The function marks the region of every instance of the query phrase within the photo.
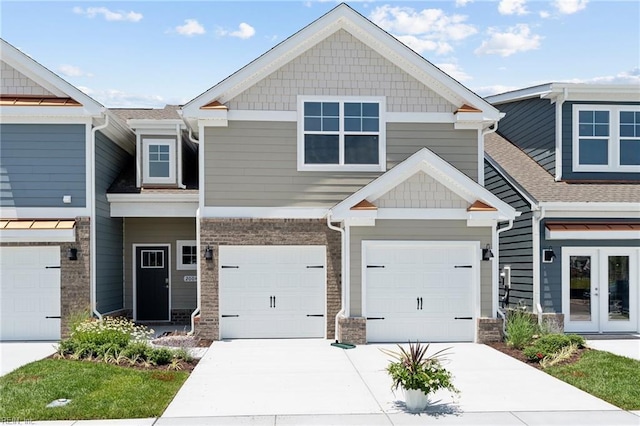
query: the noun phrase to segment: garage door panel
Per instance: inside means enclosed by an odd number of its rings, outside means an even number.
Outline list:
[[[220,265],[238,266],[238,268],[220,268],[220,292],[221,338],[278,338],[301,337],[324,337],[324,328],[326,265],[326,250],[324,246],[222,246],[220,250]],[[307,317],[307,315],[324,315],[321,317]]]
[[[473,266],[474,243],[422,242],[363,242],[364,248],[363,261],[367,264],[373,263],[372,259],[385,268],[365,269],[365,308],[367,317],[385,318],[381,320],[367,321],[367,339],[372,342],[417,340],[426,341],[472,341],[475,333],[474,322],[454,319],[473,317],[474,269],[465,266]]]
[[[60,316],[60,269],[56,268],[46,269],[52,266],[56,267],[60,265],[60,246],[47,246],[37,247],[0,247],[0,292],[2,296],[2,303],[0,315],[0,340],[58,340],[60,336],[60,320],[56,318],[45,318],[49,316]]]

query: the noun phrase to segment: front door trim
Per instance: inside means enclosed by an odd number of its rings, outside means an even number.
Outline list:
[[[159,243],[155,244],[151,243],[141,243],[143,244],[134,243],[132,246],[132,267],[133,289],[133,320],[137,322],[137,273],[139,260],[137,254],[137,248],[154,247],[161,247],[167,249],[167,258],[164,260],[167,266],[168,284],[168,303],[167,320],[157,320],[160,321],[171,321],[171,308],[172,292],[171,273],[172,269],[171,264],[171,244],[167,243]]]

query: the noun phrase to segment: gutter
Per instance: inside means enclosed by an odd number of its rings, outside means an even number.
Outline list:
[[[196,309],[191,313],[190,320],[191,328],[188,334],[192,336],[195,332],[195,317],[200,313],[201,309],[201,259],[204,259],[200,252],[201,243],[200,232],[200,208],[198,207],[196,211],[196,239],[198,260],[196,264],[197,266],[197,302]]]
[[[540,258],[541,254],[540,239],[540,222],[545,218],[546,210],[544,207],[537,206],[537,207],[532,206],[533,213],[532,222],[533,262],[534,267],[533,270],[533,296],[532,307],[535,313],[541,314],[537,310],[540,305],[540,286],[541,264]]]
[[[498,278],[495,280],[494,295],[494,302],[497,306],[496,311],[503,321],[503,335],[506,335],[506,316],[505,312],[501,309],[498,303],[499,295],[499,275],[498,273],[500,253],[499,248],[499,238],[501,233],[509,230],[513,228],[514,222],[512,218],[506,227],[498,229],[496,233],[496,241],[494,245],[496,248],[496,260],[495,265],[494,276]]]
[[[335,325],[334,332],[335,342],[338,343],[339,318],[345,314],[346,300],[345,272],[346,248],[346,236],[345,229],[335,226],[331,224],[332,213],[330,210],[326,216],[327,220],[327,225],[329,229],[340,232],[341,234],[341,276],[342,280],[341,287],[341,308],[335,317]]]
[[[103,315],[97,309],[97,279],[96,275],[97,255],[97,243],[96,238],[97,232],[96,225],[96,194],[95,181],[96,183],[95,166],[96,132],[106,128],[109,124],[109,116],[104,108],[103,113],[105,117],[105,123],[99,126],[93,127],[91,133],[90,165],[91,169],[90,179],[91,191],[90,235],[91,242],[90,247],[90,302],[92,314],[96,315],[101,320]]]
[[[498,121],[495,121],[494,124],[485,130],[482,131],[480,135],[479,146],[479,159],[480,159],[478,167],[479,167],[478,172],[478,183],[484,187],[485,180],[484,173],[484,160],[485,156],[484,147],[484,140],[486,135],[496,132],[498,128]]]

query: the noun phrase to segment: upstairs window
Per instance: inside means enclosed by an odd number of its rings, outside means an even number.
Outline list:
[[[344,171],[381,171],[385,170],[384,124],[382,113],[384,109],[384,99],[378,98],[339,99],[341,100],[301,98],[299,104],[300,110],[298,128],[298,170]]]
[[[573,148],[573,167],[575,171],[599,171],[640,172],[640,107],[632,106],[574,105]]]
[[[176,183],[175,172],[175,140],[167,139],[143,139],[143,183],[152,184],[172,184]]]

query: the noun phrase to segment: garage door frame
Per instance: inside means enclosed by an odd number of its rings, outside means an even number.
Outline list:
[[[472,249],[472,252],[477,254],[477,256],[472,256],[471,260],[473,270],[471,288],[471,298],[473,305],[473,313],[476,320],[481,317],[481,309],[480,288],[481,278],[480,249],[481,246],[479,241],[430,241],[422,240],[418,241],[404,240],[363,240],[361,250],[361,310],[363,318],[367,318],[367,308],[366,304],[367,300],[367,261],[366,257],[367,249],[371,247],[378,247],[407,246],[450,247],[461,246]],[[473,341],[477,342],[477,326],[474,326],[474,336]]]
[[[240,248],[244,249],[255,248],[293,248],[297,247],[300,248],[311,247],[322,248],[324,253],[322,264],[323,268],[323,284],[322,288],[323,300],[323,324],[321,338],[327,338],[328,304],[327,306],[328,293],[328,273],[327,246],[319,244],[290,244],[264,245],[258,244],[242,245],[235,244],[231,245],[223,245],[219,246],[218,259],[221,259],[220,252],[228,248]],[[220,336],[224,335],[222,318],[223,312],[223,301],[220,294],[223,285],[222,280],[222,264],[219,260],[218,271],[218,303],[219,307],[218,312],[218,324],[220,325],[219,332]],[[262,338],[271,338],[269,337],[259,337]],[[309,338],[307,337],[298,337],[301,338]],[[287,337],[290,338],[297,338],[295,337]]]

